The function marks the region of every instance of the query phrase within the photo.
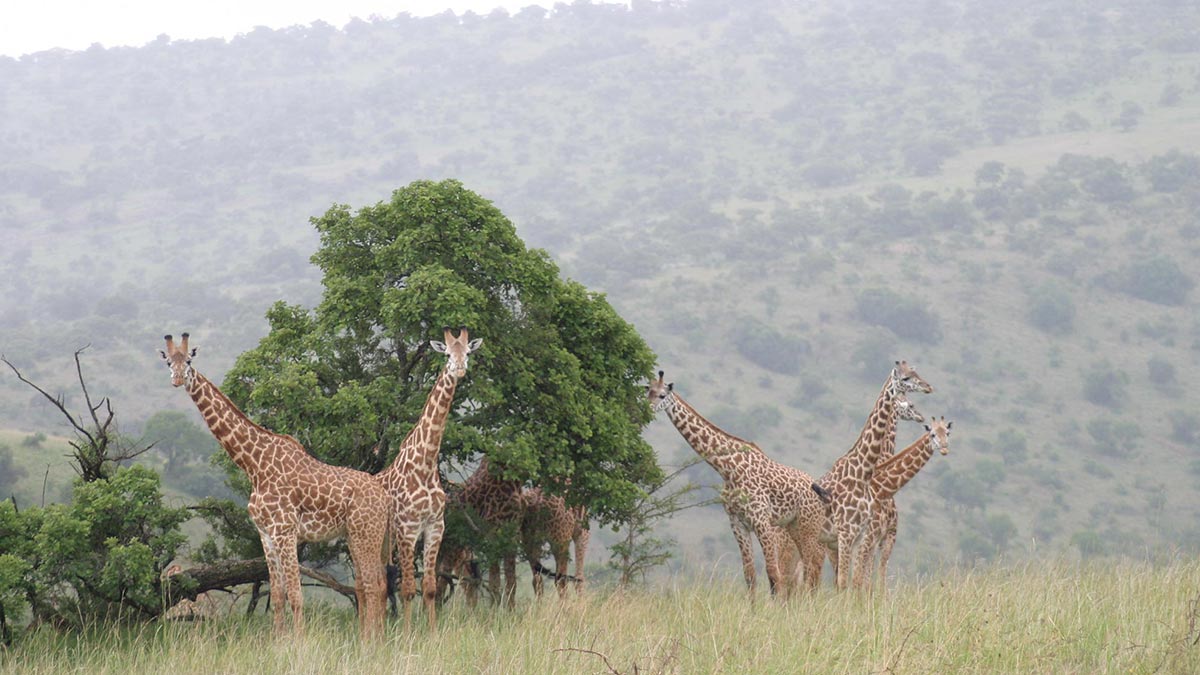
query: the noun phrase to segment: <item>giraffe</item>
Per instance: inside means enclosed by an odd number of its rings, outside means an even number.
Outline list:
[[[161,615],[163,620],[195,620],[216,618],[223,611],[228,614],[232,609],[237,596],[227,602],[223,602],[215,597],[212,592],[201,592],[193,599],[181,598]],[[161,577],[164,582],[183,572],[183,566],[177,562],[167,567],[163,572]]]
[[[913,391],[930,393],[934,390],[904,361],[896,361],[858,438],[850,450],[836,461],[831,468],[819,481],[819,485],[831,495],[829,513],[836,536],[836,582],[838,590],[845,590],[850,580],[850,568],[871,515],[873,497],[870,488],[870,479],[881,454],[891,454],[894,443],[894,428],[897,411],[896,401],[901,394]]]
[[[499,471],[493,467],[485,456],[472,474],[464,483],[459,502],[479,516],[488,525],[494,528],[512,524],[519,527],[525,513],[526,507],[520,481],[506,479],[498,475]],[[516,552],[505,552],[503,558],[504,586],[503,595],[500,596],[501,560],[490,561],[488,572],[488,583],[494,597],[501,597],[509,609],[515,606],[516,569]],[[476,599],[475,589],[468,585],[466,593],[468,603],[474,606]],[[460,561],[458,565],[461,569],[466,561]]]
[[[170,369],[172,386],[184,386],[209,428],[234,463],[246,473],[252,483],[247,510],[258,531],[268,568],[275,634],[282,634],[285,627],[285,606],[291,606],[294,635],[303,635],[303,596],[301,591],[297,546],[299,542],[324,541],[345,536],[353,563],[361,635],[364,640],[382,638],[386,584],[382,557],[390,507],[388,497],[370,474],[349,468],[328,465],[309,455],[295,438],[270,431],[252,422],[218,387],[191,366],[197,348],[189,348],[189,334],[183,333],[178,347],[170,334],[165,336],[166,350],[160,353]]]
[[[447,362],[434,384],[420,416],[402,443],[392,464],[376,475],[376,480],[390,496],[392,523],[389,531],[396,554],[401,576],[401,597],[405,610],[405,632],[411,627],[412,600],[416,594],[415,569],[415,552],[418,539],[424,538],[422,594],[430,629],[436,631],[437,565],[438,553],[444,529],[444,511],[446,499],[438,471],[438,456],[447,417],[452,404],[457,383],[466,373],[469,355],[482,344],[482,339],[469,340],[468,329],[462,327],[457,338],[449,327],[443,329],[445,342],[430,341],[433,351],[447,354]]]
[[[904,394],[900,394],[896,399],[896,416],[887,432],[890,439],[888,447],[895,449],[896,424],[902,419],[922,424],[926,421],[924,417]],[[829,548],[829,559],[833,564],[833,569],[838,569],[838,535],[831,519],[827,519],[821,534],[821,539]],[[876,468],[894,456],[892,453],[881,453]],[[859,560],[868,555],[865,551],[869,549],[865,544],[859,546]],[[873,507],[871,511],[872,523],[877,512]],[[863,536],[870,536],[870,529]]]
[[[859,586],[870,586],[874,570],[875,548],[879,550],[878,579],[885,585],[887,565],[894,546],[897,532],[898,514],[894,499],[895,493],[912,479],[931,458],[935,450],[944,455],[949,454],[949,438],[952,422],[946,422],[944,416],[924,426],[926,433],[900,452],[877,465],[871,480],[871,487],[875,501],[875,509],[856,564],[855,582]]]
[[[692,449],[714,468],[723,479],[722,499],[741,557],[744,578],[753,599],[756,582],[752,537],[757,537],[764,556],[766,571],[772,594],[776,593],[786,576],[779,566],[780,552],[787,540],[798,549],[806,584],[814,590],[817,584],[824,553],[819,536],[827,512],[821,496],[824,490],[804,472],[772,460],[756,445],[727,433],[703,417],[673,390],[673,383],[665,383],[660,369],[657,380],[648,385],[648,398],[655,412],[664,411]]]
[[[525,512],[521,527],[522,544],[533,575],[533,585],[536,596],[541,597],[543,588],[541,557],[543,543],[548,543],[555,562],[554,579],[560,597],[565,597],[567,579],[575,580],[577,593],[582,594],[585,583],[584,561],[590,537],[586,507],[581,506],[568,507],[564,496],[547,494],[540,488],[527,488],[523,494]],[[575,551],[575,577],[568,577],[567,571],[572,543]]]

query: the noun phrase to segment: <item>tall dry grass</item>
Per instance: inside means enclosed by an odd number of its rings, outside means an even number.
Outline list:
[[[4,671],[26,673],[255,673],[561,673],[1200,673],[1200,561],[1181,560],[1168,563],[1100,562],[1083,565],[1061,562],[950,572],[928,581],[894,583],[886,595],[869,598],[826,590],[785,603],[760,596],[752,605],[738,582],[725,579],[681,582],[653,590],[592,592],[584,600],[527,602],[515,612],[450,604],[441,615],[437,634],[419,622],[412,635],[402,635],[399,624],[389,624],[387,643],[375,646],[359,644],[351,611],[314,604],[308,608],[308,631],[303,639],[272,638],[268,618],[260,615],[187,623],[162,623],[135,628],[96,627],[79,636],[43,630],[26,636],[0,660]]]

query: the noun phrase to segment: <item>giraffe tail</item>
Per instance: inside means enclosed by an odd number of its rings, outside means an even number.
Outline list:
[[[813,490],[823,502],[830,503],[832,496],[830,492],[815,481],[811,486]]]
[[[569,574],[553,572],[545,567],[538,561],[531,561],[531,566],[535,572],[544,576],[550,577],[556,580],[563,579],[577,583],[581,580],[575,576]]]

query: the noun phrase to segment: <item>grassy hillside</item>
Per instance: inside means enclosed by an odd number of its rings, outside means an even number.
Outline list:
[[[308,220],[334,204],[371,205],[413,179],[453,177],[498,204],[530,245],[544,246],[569,274],[600,291],[647,339],[679,392],[715,423],[816,475],[851,445],[893,360],[908,359],[937,391],[915,401],[922,412],[955,420],[950,457],[939,457],[898,497],[902,527],[895,567],[910,573],[949,561],[1049,554],[1131,554],[1200,547],[1196,491],[1199,398],[1187,386],[1200,352],[1193,259],[1200,250],[1200,44],[1191,30],[1200,16],[1187,2],[936,2],[914,7],[864,0],[833,8],[807,2],[694,0],[684,3],[637,2],[632,10],[575,3],[550,13],[395,19],[256,31],[231,41],[159,41],[143,48],[54,52],[0,61],[0,231],[6,239],[0,288],[0,349],[34,380],[71,390],[70,352],[87,343],[86,370],[133,428],[160,409],[190,410],[185,396],[169,388],[154,350],[166,332],[203,335],[203,371],[215,380],[266,332],[263,313],[277,298],[312,307],[319,293],[319,273],[306,262],[318,243]],[[729,564],[736,553],[722,513],[681,513],[666,526],[687,565]],[[0,376],[1,427],[48,428],[57,421],[12,378]],[[664,419],[646,431],[664,463],[681,463],[691,452]],[[700,466],[689,477],[710,484],[716,475]],[[917,437],[908,425],[898,443]]]
[[[396,672],[401,673],[715,673],[719,672],[920,673],[1114,673],[1195,672],[1200,665],[1196,644],[1196,589],[1200,576],[1196,563],[1087,565],[1058,562],[974,573],[950,572],[928,582],[899,584],[887,597],[866,601],[851,594],[824,593],[787,602],[746,603],[739,583],[728,580],[683,581],[660,589],[596,594],[562,603],[551,597],[509,613],[484,607],[474,613],[455,601],[440,616],[439,632],[432,636],[420,622],[413,635],[403,635],[399,624],[388,625],[388,644],[374,647],[357,644],[353,615],[316,604],[306,607],[307,635],[302,639],[264,640],[270,629],[268,616],[157,624],[78,637],[43,629],[11,651],[0,653],[0,667],[17,672],[188,673]]]
[[[66,437],[52,436],[42,437],[34,433],[0,429],[0,449],[0,453],[7,451],[12,460],[12,472],[5,481],[6,490],[0,493],[1,498],[15,497],[18,507],[63,501],[69,497],[71,481],[76,477],[69,460],[71,450]]]

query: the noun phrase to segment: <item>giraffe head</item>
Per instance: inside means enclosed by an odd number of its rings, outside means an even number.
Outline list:
[[[920,391],[927,394],[933,391],[932,386],[922,379],[913,368],[908,365],[906,361],[896,361],[891,374],[890,385],[895,394],[901,394],[914,391]]]
[[[461,378],[465,375],[468,364],[468,355],[477,349],[482,344],[483,340],[479,338],[469,341],[469,331],[464,327],[460,327],[459,334],[456,338],[451,328],[444,327],[444,342],[431,340],[430,344],[435,352],[447,354],[446,370],[456,380]]]
[[[948,439],[953,422],[946,422],[943,415],[942,417],[931,420],[931,424],[925,425],[925,429],[930,435],[930,440],[934,447],[943,455],[949,454],[949,443]]]
[[[188,348],[189,333],[182,333],[181,338],[181,343],[177,346],[174,342],[172,334],[164,336],[166,343],[166,350],[160,350],[160,354],[165,361],[171,373],[171,382],[173,386],[178,387],[190,382],[194,373],[191,364],[191,360],[196,354],[196,348]]]
[[[924,417],[904,395],[900,395],[896,401],[897,420],[913,421],[919,423],[924,423]]]
[[[663,377],[665,372],[661,370],[658,373],[658,379],[650,383],[647,388],[649,401],[653,411],[657,413],[669,407],[674,400],[673,389],[673,383],[665,383]]]

